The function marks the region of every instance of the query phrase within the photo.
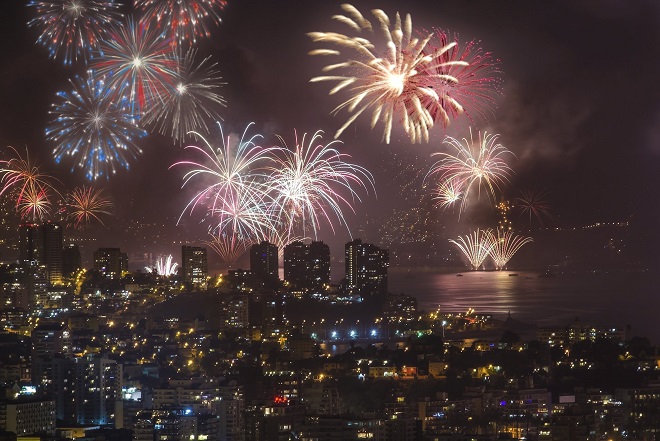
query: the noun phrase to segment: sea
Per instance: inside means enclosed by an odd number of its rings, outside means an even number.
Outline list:
[[[584,272],[576,274],[557,274],[550,277],[540,277],[540,272],[518,271],[479,271],[451,272],[428,269],[394,267],[389,270],[389,292],[412,295],[417,298],[419,310],[430,312],[439,309],[441,313],[465,312],[471,307],[477,314],[492,314],[495,319],[506,319],[509,314],[515,319],[539,326],[565,326],[577,321],[587,325],[627,329],[627,338],[635,336],[646,337],[656,344],[660,344],[660,279],[656,273],[640,271],[634,272]]]

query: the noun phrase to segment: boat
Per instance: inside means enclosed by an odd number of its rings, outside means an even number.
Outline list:
[[[458,277],[462,277],[464,275],[460,273],[459,273],[455,275]]]
[[[509,274],[508,275],[508,276],[513,277],[519,276],[519,274],[517,273],[511,273]]]

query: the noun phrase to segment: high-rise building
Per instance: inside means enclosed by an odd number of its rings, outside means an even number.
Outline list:
[[[68,276],[79,270],[82,267],[81,262],[81,255],[79,247],[77,244],[70,243],[65,246],[63,250],[62,263],[62,272],[64,276]]]
[[[184,281],[192,284],[197,287],[205,287],[207,282],[208,272],[207,252],[206,248],[201,247],[182,245],[182,263],[181,267]]]
[[[41,248],[39,230],[39,225],[32,223],[24,223],[19,226],[19,258],[20,262],[40,261],[40,254]]]
[[[14,440],[17,436],[20,438],[37,434],[54,436],[56,429],[55,404],[53,401],[43,400],[31,400],[23,401],[11,400],[13,401],[0,402],[0,430],[14,433]]]
[[[330,282],[330,253],[329,246],[321,241],[314,241],[309,244],[305,244],[300,241],[295,241],[286,246],[284,252],[284,278],[292,286],[303,289],[314,288],[318,288]]]
[[[250,269],[253,274],[263,280],[278,280],[278,246],[267,241],[262,241],[261,243],[252,245],[250,252]]]
[[[123,273],[128,270],[128,258],[126,253],[121,252],[119,248],[100,248],[94,252],[94,270],[99,272],[108,278],[115,279],[121,278]]]
[[[41,261],[46,266],[47,278],[50,285],[62,284],[63,246],[63,232],[60,223],[48,222],[41,225],[41,240],[42,246]]]
[[[82,357],[65,358],[59,357],[53,359],[52,375],[54,398],[56,405],[57,418],[69,423],[86,424],[110,424],[115,423],[116,409],[121,402],[123,381],[122,365],[113,360],[88,354]]]
[[[345,276],[347,289],[362,294],[366,294],[387,293],[387,275],[389,263],[389,252],[373,244],[363,243],[360,239],[356,239],[345,245]]]

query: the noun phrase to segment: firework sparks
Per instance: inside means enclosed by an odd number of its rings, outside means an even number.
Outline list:
[[[112,204],[109,199],[104,196],[102,190],[96,190],[91,187],[83,186],[74,189],[67,198],[68,219],[75,228],[83,228],[90,225],[93,221],[97,221],[103,225],[104,224],[101,218],[102,215],[111,215],[110,209],[112,208]]]
[[[496,234],[490,234],[491,244],[489,253],[493,260],[497,270],[501,270],[505,268],[507,264],[519,249],[527,243],[533,242],[533,238],[529,237],[524,237],[516,235],[510,230],[498,229]]]
[[[211,234],[212,237],[210,241],[205,242],[205,244],[215,251],[226,264],[231,267],[245,252],[251,244],[251,242],[245,238],[241,237],[235,232],[218,232],[215,234]]]
[[[134,0],[134,6],[143,12],[146,20],[156,24],[156,27],[161,28],[166,35],[171,38],[173,43],[180,44],[186,41],[195,43],[197,37],[210,37],[210,31],[206,24],[209,18],[217,25],[221,21],[219,13],[226,5],[226,0]]]
[[[447,136],[444,142],[455,150],[453,154],[441,152],[433,153],[432,156],[441,156],[440,160],[433,165],[427,176],[439,174],[441,183],[451,181],[464,191],[461,206],[461,212],[465,209],[470,192],[475,185],[480,195],[482,186],[492,198],[495,199],[495,191],[502,184],[508,181],[511,169],[504,160],[504,156],[514,154],[497,141],[499,136],[479,132],[478,140],[474,140],[470,129],[470,139],[459,140],[455,138]]]
[[[48,201],[48,192],[59,193],[51,183],[52,177],[41,172],[37,166],[31,161],[27,147],[25,158],[14,148],[8,145],[10,152],[11,158],[7,160],[0,160],[0,174],[2,174],[0,196],[15,190],[16,194],[16,208],[22,207],[29,210],[28,212],[45,204],[44,199]]]
[[[457,82],[457,78],[442,72],[452,65],[468,65],[464,60],[447,60],[442,56],[454,46],[455,41],[443,47],[431,49],[428,45],[433,33],[421,39],[412,36],[412,19],[408,13],[403,20],[397,12],[393,25],[383,10],[372,10],[378,25],[386,41],[386,48],[377,51],[374,43],[360,36],[354,37],[332,32],[315,32],[307,34],[316,42],[329,43],[352,51],[358,55],[355,59],[326,66],[322,72],[346,72],[345,74],[327,75],[312,78],[311,82],[334,81],[339,83],[330,91],[331,95],[347,88],[353,94],[350,98],[335,108],[334,113],[345,108],[352,114],[336,134],[336,138],[365,111],[372,110],[371,124],[372,128],[381,120],[384,125],[384,142],[389,143],[394,119],[400,119],[406,132],[413,143],[424,140],[428,142],[429,130],[434,124],[434,117],[426,106],[433,102],[443,106],[442,98],[433,87],[434,81]],[[332,17],[358,33],[367,32],[374,33],[374,26],[353,6],[346,4],[341,6],[346,14]],[[319,49],[310,51],[311,55],[335,56],[342,55],[340,50],[330,49]],[[456,111],[462,111],[461,107],[454,103]]]
[[[439,99],[434,99],[428,96],[422,96],[422,104],[430,113],[436,122],[441,122],[446,128],[453,119],[464,113],[472,120],[478,119],[487,121],[487,116],[492,114],[496,104],[496,97],[502,93],[499,86],[501,80],[497,62],[490,52],[485,52],[478,46],[478,42],[473,40],[461,47],[456,35],[451,39],[447,32],[435,29],[433,33],[434,37],[428,45],[428,53],[434,53],[441,49],[449,48],[441,53],[439,63],[423,66],[430,68],[431,72],[425,73],[421,76],[429,80],[428,87],[432,87],[438,95]]]
[[[145,267],[145,271],[149,273],[155,272],[158,276],[169,277],[173,276],[177,274],[177,270],[178,264],[173,262],[173,257],[170,253],[167,257],[161,256],[157,262],[154,268],[149,267]]]
[[[38,185],[34,183],[30,183],[25,190],[22,197],[19,199],[17,207],[22,219],[29,219],[33,222],[40,222],[44,220],[48,217],[51,206],[51,203],[48,196],[47,188]]]
[[[459,181],[455,179],[448,179],[440,182],[433,197],[435,201],[436,206],[444,209],[452,205],[461,199],[462,195],[461,185]]]
[[[137,23],[130,17],[125,25],[111,27],[108,32],[108,37],[100,42],[100,56],[93,61],[93,68],[112,79],[111,83],[118,93],[127,95],[134,107],[134,113],[144,113],[167,96],[167,87],[176,87],[177,69],[177,59],[172,56],[172,49],[168,41],[146,23],[142,22]]]
[[[54,104],[51,113],[55,118],[46,129],[46,139],[56,145],[53,152],[57,164],[66,156],[77,158],[74,166],[85,170],[86,177],[90,180],[116,173],[116,165],[129,169],[128,159],[142,152],[135,144],[135,139],[145,136],[146,132],[137,126],[135,117],[131,111],[129,100],[125,97],[117,98],[116,86],[108,84],[104,76],[100,76],[89,70],[85,79],[78,77],[71,81],[72,88],[71,92],[61,92],[57,94],[58,102]]]
[[[460,237],[456,240],[450,239],[449,241],[452,243],[466,256],[474,270],[478,270],[489,255],[494,244],[493,234],[491,230],[482,230],[478,229],[464,237]]]
[[[160,133],[165,134],[169,131],[174,141],[182,141],[187,134],[191,132],[208,133],[207,121],[215,121],[220,119],[214,107],[226,105],[225,100],[216,92],[222,83],[215,63],[210,63],[210,56],[198,63],[195,61],[196,51],[190,49],[185,56],[180,58],[175,84],[166,86],[162,101],[156,102],[155,108],[148,113],[143,120],[144,124],[154,126]]]
[[[543,220],[550,217],[550,206],[547,200],[547,193],[543,190],[532,189],[521,191],[520,196],[515,199],[515,208],[523,215],[527,214],[529,217],[529,222],[531,225],[533,217],[538,221],[540,225],[543,225]]]
[[[351,201],[360,199],[354,187],[361,187],[367,190],[366,181],[373,187],[373,177],[365,168],[346,162],[349,155],[339,153],[333,146],[340,141],[334,141],[328,144],[322,144],[322,132],[318,131],[309,138],[309,143],[305,142],[306,134],[299,140],[296,133],[295,150],[289,148],[283,138],[279,137],[283,145],[276,152],[274,158],[275,166],[269,168],[271,172],[270,180],[274,194],[275,207],[279,211],[277,218],[281,219],[285,216],[289,236],[296,221],[301,221],[303,232],[309,227],[317,235],[319,224],[319,218],[325,219],[333,230],[332,217],[337,218],[341,224],[347,225],[342,212],[342,206],[346,206],[353,210]],[[340,194],[341,189],[347,191],[349,196],[345,197]]]
[[[79,0],[53,0],[49,1],[29,1],[27,6],[35,8],[36,16],[27,23],[31,27],[35,27],[40,33],[36,43],[46,46],[50,53],[51,58],[55,59],[62,56],[66,65],[79,58],[88,59],[94,50],[98,48],[99,42],[105,35],[105,30],[112,25],[117,25],[122,15],[119,11],[122,3],[111,1]]]

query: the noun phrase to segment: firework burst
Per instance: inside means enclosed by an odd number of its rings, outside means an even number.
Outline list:
[[[520,192],[520,196],[515,199],[515,208],[519,211],[521,215],[528,215],[530,225],[534,217],[542,226],[544,218],[550,218],[550,206],[547,200],[547,192],[543,190],[532,189],[530,190],[524,190]]]
[[[461,185],[459,181],[455,179],[447,179],[440,182],[433,196],[436,206],[444,209],[455,204],[455,203],[461,199],[462,195]]]
[[[58,93],[58,102],[54,104],[50,113],[56,117],[45,130],[47,140],[56,145],[53,152],[57,164],[66,156],[76,158],[73,166],[85,170],[87,179],[92,180],[116,173],[116,166],[129,169],[129,159],[142,152],[135,144],[136,139],[145,136],[146,132],[138,127],[136,119],[131,111],[129,100],[123,96],[117,97],[116,86],[109,84],[104,76],[100,76],[89,70],[86,78],[75,77],[71,82],[72,91]]]
[[[238,259],[244,254],[252,242],[248,239],[242,237],[238,234],[234,232],[216,232],[216,234],[211,234],[211,240],[204,243],[216,252],[225,263],[229,266],[233,266]]]
[[[181,44],[185,42],[195,43],[198,37],[210,37],[210,31],[206,24],[209,19],[217,25],[221,21],[219,13],[225,6],[227,2],[223,0],[134,0],[134,6],[144,14],[145,20],[154,24],[175,44]]]
[[[153,126],[162,134],[169,132],[174,140],[178,142],[183,140],[186,135],[191,132],[208,133],[207,121],[215,121],[220,118],[214,107],[227,105],[225,101],[217,92],[222,83],[215,63],[210,63],[210,57],[205,58],[199,63],[195,62],[196,50],[189,50],[185,56],[179,58],[179,62],[175,84],[165,86],[165,92],[162,96],[162,101],[157,101],[155,107],[143,119],[144,124]]]
[[[501,93],[500,85],[501,81],[498,63],[493,57],[491,53],[483,51],[474,39],[461,47],[457,35],[450,37],[448,33],[436,28],[433,32],[434,37],[428,45],[428,53],[435,53],[439,50],[449,48],[441,53],[439,62],[432,65],[424,66],[430,68],[432,72],[424,72],[422,76],[428,80],[427,86],[436,91],[439,99],[435,99],[428,96],[421,97],[422,104],[430,113],[433,117],[435,122],[439,122],[446,127],[455,119],[463,113],[472,120],[488,120],[488,116],[492,116],[496,103],[496,99]]]
[[[516,235],[510,230],[498,229],[496,234],[491,234],[490,236],[491,244],[489,248],[489,253],[493,260],[497,270],[501,270],[505,268],[507,264],[519,249],[527,243],[533,242],[533,238],[529,237],[524,237]]]
[[[111,1],[79,0],[52,0],[50,1],[29,1],[28,6],[34,8],[36,16],[27,23],[31,27],[35,27],[40,33],[36,43],[46,46],[52,59],[62,56],[66,65],[81,58],[87,60],[98,47],[99,41],[105,37],[105,31],[109,26],[117,25],[122,16],[119,11],[122,3]]]
[[[104,225],[101,216],[106,215],[111,215],[112,204],[109,199],[104,196],[102,190],[96,190],[91,187],[83,186],[74,189],[68,196],[66,201],[68,214],[67,218],[75,228],[83,228],[90,225],[94,220]]]
[[[154,268],[149,267],[145,267],[146,273],[151,273],[155,272],[158,276],[169,277],[173,276],[177,274],[177,270],[178,264],[173,262],[173,257],[170,253],[167,257],[161,256],[157,262]]]
[[[28,219],[33,222],[40,222],[45,220],[48,216],[50,211],[51,205],[48,194],[47,188],[38,185],[34,183],[29,183],[22,196],[18,201],[17,208],[22,219]]]
[[[301,222],[303,232],[310,228],[316,237],[319,227],[319,218],[325,219],[334,232],[332,218],[338,219],[340,223],[346,225],[342,210],[343,205],[353,210],[351,202],[360,199],[355,187],[361,187],[367,190],[366,182],[370,183],[373,189],[373,177],[365,168],[346,162],[351,156],[339,153],[334,147],[340,141],[334,141],[324,145],[322,141],[322,131],[316,131],[306,144],[306,134],[299,140],[296,132],[295,143],[295,151],[289,148],[283,138],[278,137],[283,145],[275,152],[274,159],[275,166],[269,167],[271,187],[274,194],[274,207],[278,212],[276,217],[283,220],[290,236],[295,222]],[[341,190],[347,191],[348,196],[342,196]]]
[[[406,15],[404,19],[397,12],[393,24],[383,10],[372,10],[385,41],[385,47],[379,50],[371,41],[361,36],[354,37],[332,32],[315,32],[307,34],[316,42],[329,43],[356,54],[356,58],[326,66],[322,72],[344,72],[344,74],[325,75],[312,78],[311,82],[330,81],[339,83],[329,91],[331,95],[346,89],[353,95],[334,109],[335,113],[344,108],[352,114],[335,135],[336,138],[365,111],[372,110],[371,123],[372,129],[380,120],[384,125],[383,141],[389,143],[393,124],[396,119],[401,120],[404,129],[413,143],[424,140],[428,142],[429,130],[434,124],[434,116],[427,107],[432,103],[447,105],[432,85],[435,81],[458,82],[457,78],[442,72],[453,65],[464,66],[468,63],[462,60],[448,60],[442,56],[454,46],[455,42],[439,48],[432,48],[428,45],[433,33],[421,39],[412,36],[412,16]],[[367,32],[374,34],[374,26],[353,6],[345,4],[341,7],[346,14],[332,17],[358,33]],[[339,49],[318,49],[310,52],[311,55],[337,56],[342,54]],[[462,111],[461,107],[452,103],[457,111]]]
[[[112,85],[119,94],[124,94],[130,98],[134,113],[145,113],[152,106],[165,99],[168,88],[176,87],[178,61],[172,54],[172,49],[168,40],[164,38],[154,29],[144,22],[137,22],[130,17],[125,25],[110,27],[107,38],[101,41],[99,56],[92,63],[93,68],[112,79]]]
[[[456,240],[450,239],[449,242],[454,244],[467,258],[471,265],[473,270],[478,270],[489,255],[494,244],[493,234],[491,230],[482,230],[478,229],[472,233],[464,237],[460,237]]]
[[[16,195],[16,209],[21,211],[24,214],[29,214],[36,210],[36,213],[46,213],[49,205],[48,196],[49,193],[59,194],[51,182],[54,178],[41,172],[34,162],[31,161],[27,147],[25,158],[14,148],[8,145],[9,153],[12,158],[0,160],[0,183],[3,187],[0,190],[0,195],[11,193]]]
[[[445,182],[453,182],[456,187],[463,189],[461,212],[465,209],[470,192],[475,185],[480,195],[482,186],[495,201],[495,191],[508,180],[511,170],[504,159],[505,155],[514,155],[498,141],[498,135],[491,135],[479,132],[478,139],[474,139],[470,129],[470,139],[460,140],[447,136],[443,142],[456,151],[452,153],[437,152],[431,155],[442,157],[432,167],[427,176],[439,175],[440,185]]]

